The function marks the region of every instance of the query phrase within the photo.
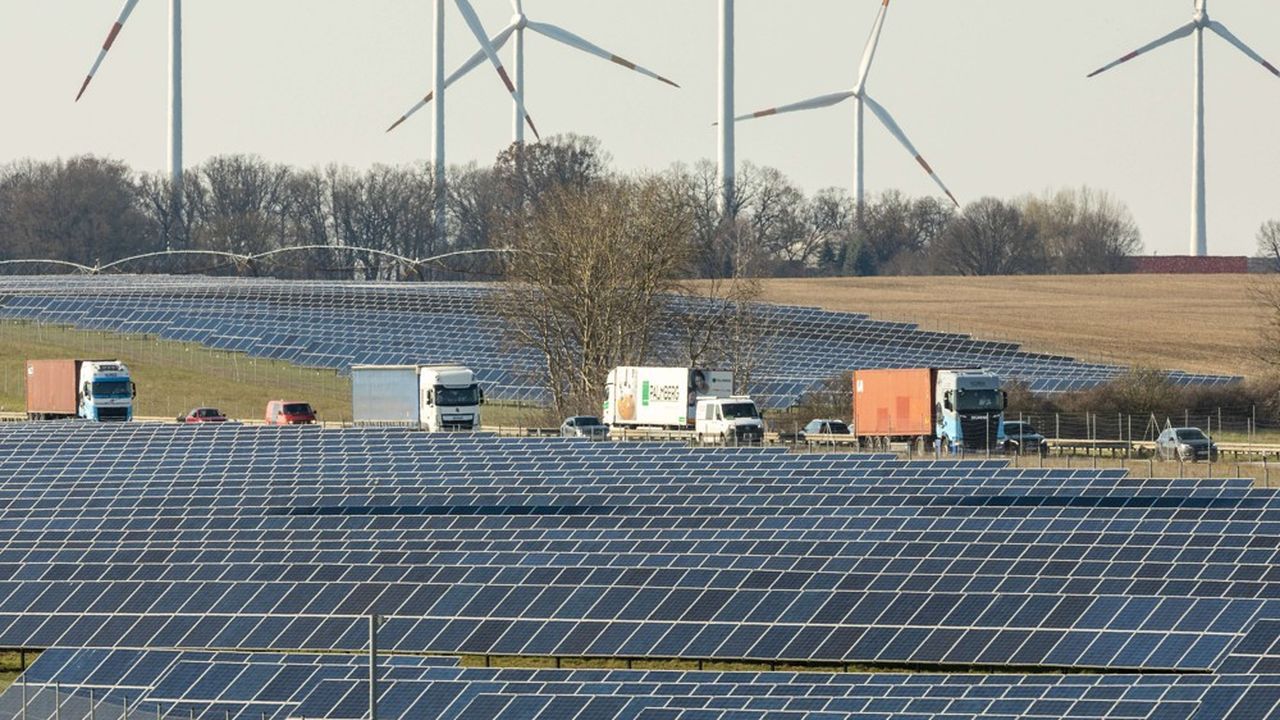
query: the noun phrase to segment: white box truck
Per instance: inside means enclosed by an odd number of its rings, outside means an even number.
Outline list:
[[[352,367],[352,399],[353,419],[356,424],[373,425],[394,425],[423,428],[429,432],[478,430],[481,424],[480,407],[483,402],[483,392],[470,369],[460,365],[405,365],[391,366],[357,365]]]
[[[698,397],[722,398],[733,395],[733,376],[731,372],[678,367],[617,367],[610,371],[606,381],[606,395],[601,419],[606,425],[626,427],[645,427],[679,429],[691,429],[694,424]]]

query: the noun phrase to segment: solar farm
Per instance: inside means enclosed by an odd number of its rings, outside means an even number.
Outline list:
[[[1280,701],[1280,498],[1243,480],[1135,480],[1118,471],[1017,469],[997,460],[900,460],[888,455],[792,454],[783,450],[427,434],[404,430],[24,422],[0,427],[0,646],[43,651],[23,677],[0,696],[0,717],[30,717],[368,718],[369,616],[378,616],[378,717],[395,718],[1167,718],[1267,717]],[[570,667],[584,659],[611,661],[611,667]]]
[[[342,428],[48,421],[0,424],[0,645],[33,661],[0,696],[0,718],[411,719],[834,720],[848,718],[1263,718],[1280,710],[1280,497],[1245,480],[1136,479],[1122,470],[1018,468],[1004,459],[903,459],[893,454],[797,453],[782,447],[692,447],[684,443],[501,437],[380,427]],[[127,276],[6,279],[0,289],[0,318],[178,340],[342,372],[354,364],[456,360],[472,365],[493,398],[537,403],[533,356],[509,347],[485,285],[352,283]],[[1096,385],[1125,370],[855,315],[761,303],[755,311],[765,358],[756,391],[772,407],[786,407],[843,369],[947,364],[992,366],[1046,393]],[[1178,384],[1217,384],[1235,378],[1172,372]],[[697,301],[682,300],[670,312],[710,312]]]
[[[489,306],[493,286],[474,284],[388,284],[149,276],[12,278],[0,282],[0,319],[61,323],[87,329],[143,334],[344,372],[352,365],[458,361],[474,369],[492,400],[542,403],[546,392],[534,382],[538,356],[509,346],[502,321]],[[786,408],[842,372],[862,368],[929,367],[986,367],[1043,394],[1090,388],[1123,374],[1127,368],[1023,351],[1014,343],[986,341],[960,334],[923,331],[911,324],[879,321],[860,314],[760,303],[753,307],[758,365],[752,374],[751,394],[765,407]],[[1233,377],[1174,371],[1168,375],[1178,385],[1211,385],[1238,381]],[[657,364],[683,365],[677,337],[659,338]],[[710,301],[684,300],[673,305],[672,313],[711,313]]]

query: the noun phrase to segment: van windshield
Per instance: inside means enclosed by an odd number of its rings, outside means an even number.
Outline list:
[[[731,420],[747,418],[758,418],[758,413],[754,403],[748,402],[739,402],[737,403],[727,403],[722,406],[723,417],[727,420]]]
[[[122,380],[101,380],[93,382],[92,392],[94,397],[101,398],[127,398],[131,396],[131,392],[130,381],[121,379]]]
[[[479,404],[479,386],[474,384],[464,388],[450,388],[440,385],[435,386],[436,404],[440,406],[470,406]]]
[[[283,413],[291,415],[300,415],[313,414],[313,411],[310,405],[306,403],[288,403],[283,406]]]

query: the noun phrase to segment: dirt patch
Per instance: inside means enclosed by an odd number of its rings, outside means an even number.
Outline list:
[[[799,279],[775,279],[762,281],[763,301],[867,314],[878,319],[913,322],[928,330],[964,333],[987,339],[1017,342],[1030,351],[1069,355],[1080,359],[1202,372],[1250,375],[1263,368],[1252,354],[1259,341],[1258,330],[1266,316],[1250,293],[1265,277],[1244,275],[1114,275],[1110,276],[929,277]]]

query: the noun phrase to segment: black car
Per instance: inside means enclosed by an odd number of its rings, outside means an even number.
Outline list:
[[[1166,428],[1156,440],[1156,456],[1163,460],[1178,461],[1217,460],[1218,448],[1201,429],[1192,427]]]
[[[1005,440],[1003,446],[1005,451],[1010,453],[1027,454],[1037,453],[1042,455],[1046,453],[1048,448],[1043,435],[1037,431],[1029,422],[1021,421],[1006,421],[1004,425]]]

